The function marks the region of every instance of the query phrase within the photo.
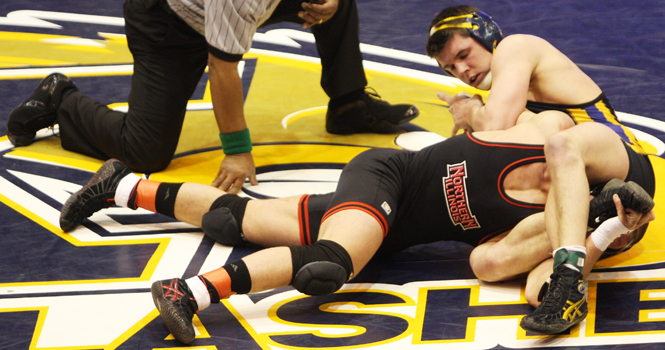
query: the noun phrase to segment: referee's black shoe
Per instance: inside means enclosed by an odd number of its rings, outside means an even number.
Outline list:
[[[373,133],[386,134],[400,132],[398,126],[402,125],[416,118],[419,114],[418,108],[414,105],[400,104],[396,105],[392,105],[385,101],[381,100],[379,95],[376,92],[363,90],[352,95],[330,100],[326,116],[326,129],[328,133],[343,135],[362,133]]]
[[[88,182],[78,191],[70,196],[61,209],[61,213],[59,221],[60,226],[63,231],[68,232],[76,228],[85,219],[101,209],[108,208],[115,205],[115,192],[119,183],[124,177],[132,172],[127,166],[120,161],[115,159],[110,159],[104,163]]]
[[[26,146],[31,144],[34,140],[35,135],[38,130],[55,125],[57,116],[56,111],[62,100],[63,92],[72,89],[76,89],[75,84],[67,77],[60,73],[53,73],[42,80],[29,98],[17,106],[9,115],[7,125],[7,132],[9,140],[16,146]]]

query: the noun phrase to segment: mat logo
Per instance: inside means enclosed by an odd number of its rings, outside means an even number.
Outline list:
[[[284,292],[257,299],[244,296],[235,296],[224,302],[224,308],[214,306],[208,312],[219,314],[220,310],[229,311],[234,322],[224,317],[224,322],[232,327],[236,321],[245,326],[227,330],[230,334],[244,331],[262,346],[296,349],[311,348],[306,344],[317,344],[318,349],[349,348],[380,348],[388,344],[409,344],[409,349],[428,348],[433,345],[466,344],[463,348],[490,349],[498,346],[525,348],[536,345],[548,337],[524,332],[518,325],[522,316],[532,313],[534,309],[525,302],[519,283],[509,284],[499,298],[492,290],[492,286],[480,285],[474,280],[453,280],[449,281],[421,281],[402,285],[376,284],[370,289],[362,289],[362,284],[347,283],[343,289],[333,295],[317,297],[304,296],[294,291]],[[585,345],[589,337],[595,337],[594,345],[626,344],[631,342],[626,335],[655,334],[665,335],[665,323],[662,317],[656,318],[662,301],[655,302],[663,292],[665,281],[630,282],[612,281],[589,281],[591,296],[589,300],[590,311],[607,310],[596,317],[591,316],[565,334],[559,336],[558,345],[564,347]],[[219,322],[219,318],[209,318],[204,311],[197,316],[201,319],[200,334],[205,334],[208,320],[212,323]],[[625,292],[637,288],[641,289],[643,296],[622,298]],[[625,310],[624,316],[619,317],[612,311],[619,307]],[[199,336],[201,345],[206,344],[205,336]],[[643,303],[645,298],[655,299],[650,303]],[[598,298],[593,297],[597,291]]]

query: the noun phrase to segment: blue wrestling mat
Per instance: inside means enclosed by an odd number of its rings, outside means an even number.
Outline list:
[[[550,348],[561,349],[665,349],[665,252],[663,199],[665,154],[665,2],[653,0],[632,3],[624,1],[478,1],[473,4],[492,15],[506,34],[525,33],[540,36],[555,45],[595,80],[606,93],[624,123],[646,144],[657,174],[656,217],[643,240],[629,251],[598,263],[588,282],[589,317],[565,335],[546,337],[525,333],[518,325],[520,318],[532,311],[523,294],[524,280],[490,284],[477,281],[468,264],[470,245],[446,242],[421,246],[372,262],[338,293],[323,297],[306,297],[289,287],[249,296],[235,296],[194,316],[198,338],[186,348],[172,338],[154,307],[149,290],[151,281],[174,277],[186,278],[212,270],[252,252],[251,248],[234,249],[213,243],[198,229],[146,211],[111,208],[94,215],[70,235],[59,230],[58,215],[63,202],[84,183],[103,162],[62,150],[56,130],[42,130],[39,143],[15,149],[5,136],[7,116],[14,107],[25,99],[43,77],[56,70],[72,77],[81,91],[119,110],[126,108],[133,62],[126,46],[122,16],[122,1],[30,0],[5,0],[0,3],[0,344],[0,348],[17,349],[460,349]],[[418,148],[448,137],[453,123],[445,105],[436,98],[437,91],[475,93],[456,80],[443,76],[435,62],[423,55],[429,21],[443,8],[459,2],[399,0],[359,0],[361,40],[369,84],[391,103],[416,103],[422,114],[402,134],[337,136],[325,133],[324,124],[327,97],[319,86],[320,70],[312,35],[294,24],[261,28],[240,67],[245,90],[245,113],[251,131],[260,186],[246,188],[245,195],[260,198],[333,191],[342,166],[359,153],[371,147]],[[159,181],[211,183],[222,158],[205,75],[191,100],[176,157],[167,170],[150,176]]]

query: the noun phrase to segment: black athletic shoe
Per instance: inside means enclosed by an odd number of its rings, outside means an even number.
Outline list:
[[[588,225],[593,228],[597,228],[601,223],[610,218],[617,216],[616,208],[612,198],[614,194],[618,194],[624,207],[628,208],[640,213],[647,213],[652,210],[654,206],[654,202],[650,195],[639,185],[631,181],[627,182],[617,179],[611,179],[590,202],[590,207]]]
[[[385,101],[381,100],[379,95],[373,92],[364,91],[357,100],[341,103],[331,100],[328,106],[328,110],[326,116],[326,129],[329,133],[344,135],[359,133],[377,133],[381,134],[394,133],[400,131],[397,127],[411,121],[419,115],[419,109],[414,105],[408,105],[404,104],[392,105]]]
[[[551,281],[548,289],[540,305],[532,315],[528,315],[522,318],[520,325],[523,329],[534,333],[545,334],[557,334],[563,332],[582,321],[587,316],[587,302],[584,290],[584,283],[582,273],[560,264],[554,271],[550,278]]]
[[[101,167],[87,183],[78,191],[70,196],[63,206],[61,211],[60,220],[60,226],[65,232],[69,232],[78,226],[83,220],[99,210],[115,205],[115,191],[121,179],[126,175],[133,172],[119,160],[111,159],[104,163]]]
[[[155,305],[172,335],[179,341],[185,344],[191,343],[195,337],[194,327],[192,321],[193,315],[198,311],[198,306],[194,297],[191,291],[184,280],[177,278],[169,280],[156,281],[152,284],[151,291],[152,297]]]
[[[58,73],[54,73],[42,80],[29,98],[17,106],[9,115],[7,125],[7,132],[9,140],[16,146],[26,146],[31,144],[34,140],[35,135],[38,130],[55,125],[57,116],[56,111],[61,102],[63,92],[68,89],[76,89],[75,85],[69,78],[62,74]]]

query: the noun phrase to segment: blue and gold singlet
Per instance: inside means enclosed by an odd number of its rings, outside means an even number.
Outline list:
[[[595,99],[587,103],[576,105],[555,104],[531,101],[527,101],[526,108],[530,111],[536,113],[551,110],[555,110],[563,112],[567,114],[578,124],[585,122],[597,122],[608,126],[616,133],[636,152],[640,154],[646,154],[644,149],[632,132],[619,122],[614,109],[603,92]]]

